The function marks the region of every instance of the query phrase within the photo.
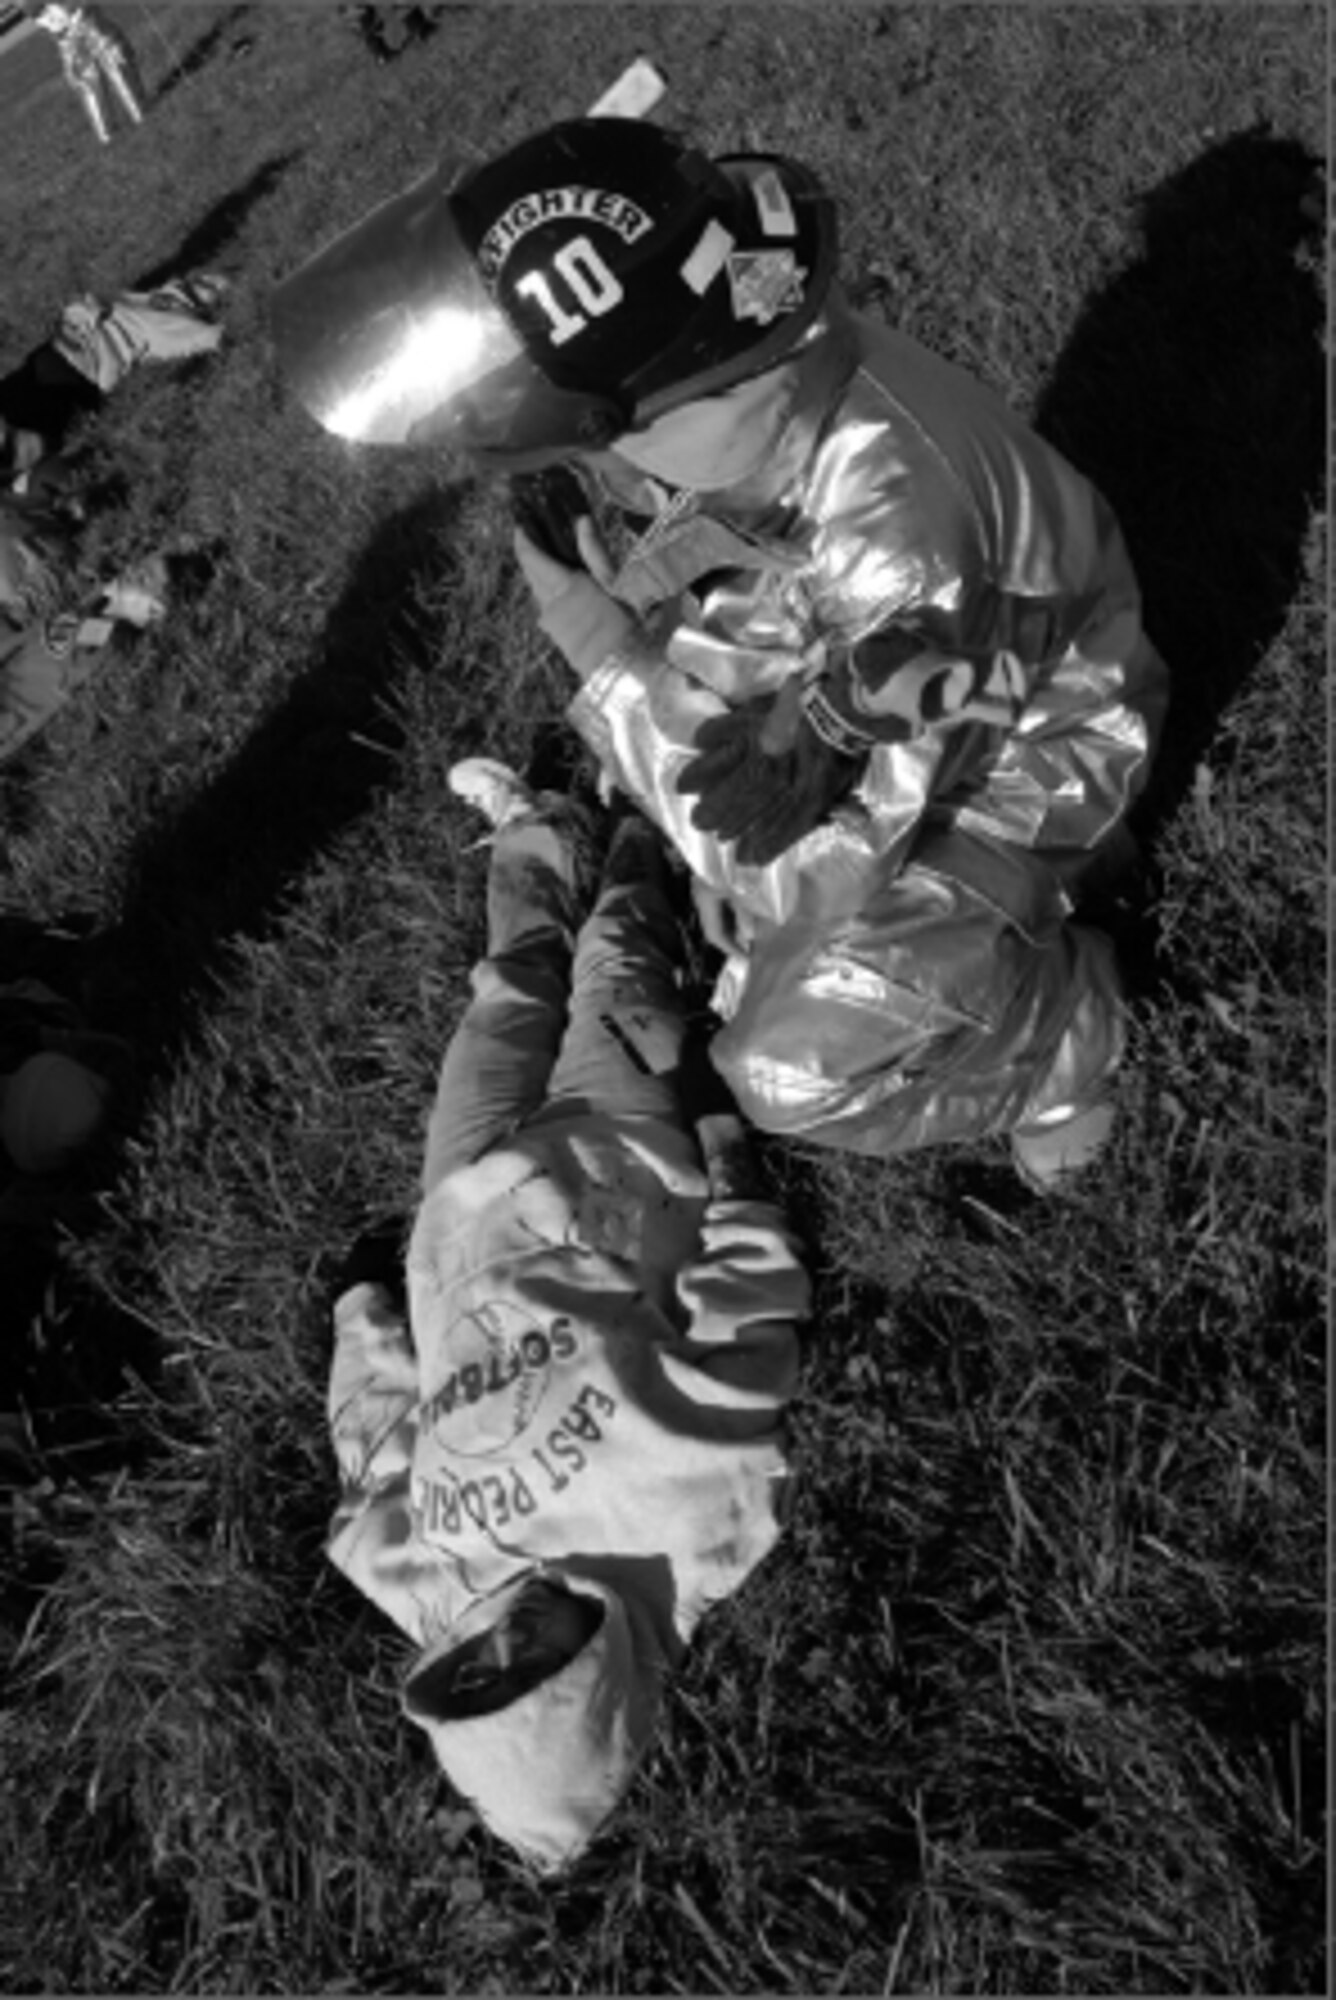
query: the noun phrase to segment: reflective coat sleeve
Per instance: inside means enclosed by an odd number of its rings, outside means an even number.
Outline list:
[[[814,543],[814,600],[826,637],[824,692],[850,725],[885,743],[975,720],[985,726],[969,769],[954,787],[934,786],[936,802],[953,806],[965,828],[1029,847],[1093,848],[1120,817],[1145,778],[1166,702],[1165,670],[1142,630],[1140,591],[1118,524],[1098,491],[986,386],[889,328],[860,325],[864,363],[846,395],[846,422],[834,426],[822,448],[825,509]]]

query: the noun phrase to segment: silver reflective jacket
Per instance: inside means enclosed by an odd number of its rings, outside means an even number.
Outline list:
[[[1164,666],[1141,628],[1139,591],[1117,523],[1098,492],[984,386],[890,327],[855,317],[835,298],[815,337],[775,383],[788,408],[776,445],[751,477],[724,490],[666,492],[611,453],[593,465],[607,495],[621,508],[652,516],[613,587],[644,619],[639,644],[603,663],[578,694],[570,716],[615,779],[660,825],[704,885],[728,898],[740,940],[715,997],[728,1022],[713,1051],[747,1115],[762,1128],[878,1154],[1063,1118],[1089,1099],[1118,1062],[1123,1018],[1112,951],[1100,933],[1068,922],[1074,889],[1144,783],[1167,697]],[[1013,724],[928,724],[908,741],[878,743],[850,803],[766,867],[738,866],[728,846],[691,824],[692,799],[675,791],[700,721],[729,704],[842,666],[873,732],[883,692],[859,688],[858,645],[872,635],[904,631],[945,659],[998,656],[1024,694]]]

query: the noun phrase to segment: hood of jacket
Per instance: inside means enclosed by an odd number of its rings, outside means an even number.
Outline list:
[[[403,1712],[427,1734],[442,1769],[492,1832],[523,1855],[541,1873],[556,1873],[578,1857],[622,1798],[652,1737],[668,1662],[646,1621],[634,1630],[622,1597],[600,1582],[563,1571],[559,1579],[567,1592],[594,1613],[592,1632],[554,1672],[508,1699],[504,1680],[498,1683],[493,1704],[460,1691],[472,1653],[504,1620],[530,1579],[522,1578],[467,1611],[417,1662],[403,1690]]]

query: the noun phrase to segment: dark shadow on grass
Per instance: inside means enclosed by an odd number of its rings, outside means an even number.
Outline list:
[[[251,211],[274,190],[291,164],[299,157],[294,152],[277,155],[256,169],[249,179],[217,203],[184,237],[176,250],[129,281],[128,290],[149,290],[176,277],[209,268],[237,237]]]
[[[287,899],[319,854],[366,810],[393,773],[392,756],[403,740],[394,697],[399,679],[422,654],[422,639],[413,622],[413,580],[439,568],[456,501],[435,491],[384,523],[368,544],[353,578],[331,612],[317,654],[219,777],[144,840],[131,859],[122,918],[112,929],[63,939],[21,938],[12,923],[1,935],[8,977],[44,977],[81,997],[91,1026],[132,1036],[136,1055],[134,1099],[77,1191],[85,1205],[25,1242],[22,1298],[9,1269],[6,1321],[23,1311],[25,1345],[25,1383],[36,1370],[42,1386],[22,1389],[25,1403],[49,1412],[45,1450],[85,1453],[87,1467],[129,1462],[136,1440],[120,1427],[112,1406],[132,1376],[152,1384],[161,1358],[153,1334],[89,1284],[79,1270],[78,1240],[97,1229],[97,1190],[113,1185],[153,1083],[174,1069],[202,1008],[229,979],[228,952],[239,938],[261,935],[281,917]]]
[[[1316,273],[1322,240],[1321,164],[1302,144],[1255,129],[1212,147],[1144,198],[1140,212],[1143,254],[1087,303],[1036,409],[1036,426],[1100,486],[1120,519],[1144,590],[1146,626],[1170,666],[1172,704],[1155,775],[1135,818],[1141,833],[1151,833],[1179,802],[1227,707],[1281,630],[1302,578],[1301,553],[1325,471],[1323,310]]]
[[[1298,1618],[1269,1611],[1257,1634],[1227,1632],[1218,1647],[1204,1642],[1196,1657],[1201,1664],[1184,1689],[1190,1711],[1239,1764],[1250,1767],[1278,1809],[1270,1828],[1261,1815],[1249,1815],[1234,1837],[1254,1882],[1262,1886],[1258,1901],[1267,1910],[1270,1962],[1260,1991],[1282,1994],[1315,1990],[1311,1974],[1321,1960],[1326,1929],[1321,1873],[1308,1862],[1326,1846],[1326,1731],[1318,1702],[1307,1703],[1289,1675],[1276,1666],[1291,1635],[1301,1651],[1310,1634]],[[1279,1828],[1292,1829],[1292,1840],[1277,1839]]]
[[[226,973],[226,950],[236,938],[263,934],[316,857],[371,804],[375,793],[392,776],[392,757],[403,741],[392,698],[405,661],[421,654],[422,639],[413,622],[413,579],[440,566],[443,535],[453,518],[454,498],[435,490],[383,523],[368,544],[353,578],[329,617],[320,651],[215,782],[145,838],[131,859],[125,917],[105,942],[106,953],[126,965],[173,966],[173,977],[146,998],[154,1019],[140,1046],[145,1083],[172,1066],[200,1001]]]
[[[219,51],[220,45],[251,13],[250,6],[240,5],[232,8],[208,29],[177,61],[154,90],[151,101],[156,102],[165,97],[183,82],[202,71]],[[169,17],[175,25],[179,10],[173,8]]]
[[[0,1410],[21,1410],[34,1448],[33,1474],[76,1485],[132,1463],[142,1455],[143,1441],[116,1412],[115,1400],[130,1374],[145,1380],[154,1374],[161,1358],[153,1329],[83,1286],[61,1258],[61,1241],[97,1220],[95,1199],[91,1189],[53,1203],[46,1225],[3,1229],[6,1341],[0,1360]]]
[[[140,1470],[148,1455],[147,1440],[117,1404],[131,1379],[156,1375],[161,1357],[154,1331],[82,1281],[68,1254],[70,1245],[101,1220],[96,1187],[107,1177],[114,1139],[71,1173],[21,1186],[0,1158],[0,1421],[5,1427],[6,1449],[0,1451],[0,1685],[11,1651],[63,1561],[57,1509],[73,1495],[93,1496],[107,1476]],[[17,939],[13,920],[4,920],[1,952],[5,972],[47,981],[69,993],[81,989],[75,958],[62,952],[58,966],[44,947],[53,941],[48,933]],[[33,945],[35,956],[25,962],[18,956],[23,942]],[[58,942],[77,948],[79,940],[69,935]]]

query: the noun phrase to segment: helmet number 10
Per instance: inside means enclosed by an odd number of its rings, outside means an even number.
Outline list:
[[[545,272],[530,272],[517,281],[515,290],[538,304],[548,320],[552,345],[562,345],[585,327],[589,318],[597,318],[611,311],[624,297],[624,289],[587,236],[578,236],[563,246],[552,258],[551,271],[559,276],[583,312],[572,311],[565,305]]]

